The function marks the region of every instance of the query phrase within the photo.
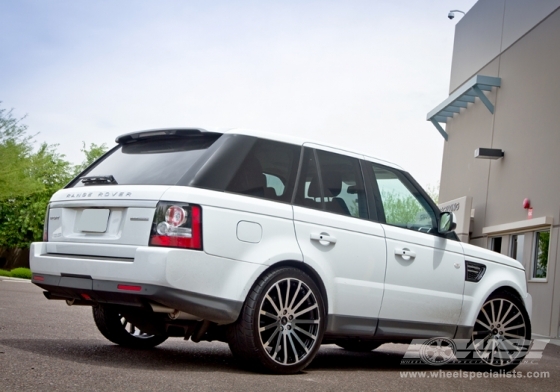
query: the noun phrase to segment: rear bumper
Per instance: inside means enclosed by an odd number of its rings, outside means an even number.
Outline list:
[[[34,273],[32,282],[46,290],[54,296],[58,297],[83,301],[85,299],[93,304],[100,303],[125,305],[130,306],[147,307],[149,303],[157,303],[173,309],[177,309],[220,324],[226,324],[234,322],[237,318],[244,302],[221,298],[165,287],[146,284],[138,285],[138,283],[97,280],[84,276],[58,276]],[[139,289],[131,293],[130,286]],[[130,287],[124,290],[118,287]]]
[[[124,259],[79,255],[51,254],[46,252],[46,243],[32,243],[30,251],[30,264],[34,277],[32,282],[57,296],[83,299],[82,294],[87,294],[94,302],[119,304],[135,306],[146,306],[148,302],[153,302],[191,314],[195,316],[221,324],[231,323],[237,319],[247,294],[255,280],[266,269],[265,265],[244,262],[212,256],[200,251],[152,247],[138,247],[133,259]],[[120,290],[117,285],[134,286],[141,286],[140,291]],[[37,280],[37,275],[41,276],[44,280]]]

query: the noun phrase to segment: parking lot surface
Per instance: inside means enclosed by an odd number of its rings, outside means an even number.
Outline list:
[[[560,347],[548,343],[538,363],[519,365],[516,378],[496,377],[472,373],[468,369],[440,368],[400,364],[408,345],[387,344],[370,353],[351,353],[332,345],[323,346],[312,364],[300,374],[288,376],[266,375],[251,373],[241,369],[224,343],[212,342],[193,343],[173,338],[153,350],[139,351],[119,347],[106,340],[95,328],[90,307],[68,306],[63,301],[49,301],[44,298],[41,289],[30,283],[0,278],[0,391],[186,391],[370,391],[379,390],[420,391],[530,391],[557,391],[560,379]]]

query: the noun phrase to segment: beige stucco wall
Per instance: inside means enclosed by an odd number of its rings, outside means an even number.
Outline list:
[[[489,147],[492,142],[493,117],[481,101],[477,100],[474,104],[470,104],[467,110],[463,109],[461,114],[448,121],[446,129],[449,135],[448,142],[445,143],[442,165],[439,200],[443,202],[465,196],[473,197],[472,207],[475,211],[473,226],[471,230],[471,240],[481,236],[486,212],[487,182],[491,162],[487,160],[474,159],[474,152],[477,147]],[[489,76],[498,76],[498,62],[494,61],[483,69],[481,74]],[[497,90],[488,95],[491,101],[495,102]]]
[[[558,253],[560,214],[560,40],[560,1],[480,0],[457,26],[450,89],[454,90],[475,74],[500,77],[503,85],[487,95],[496,106],[493,116],[479,100],[448,122],[446,128],[450,138],[444,147],[439,200],[443,202],[464,196],[472,196],[475,215],[471,238],[471,244],[488,247],[488,239],[482,233],[482,228],[527,219],[527,211],[521,207],[525,197],[530,198],[534,217],[549,216],[554,217],[549,254],[548,280],[544,282],[528,282],[528,288],[533,298],[533,333],[558,337],[560,310],[560,268],[556,268]],[[474,159],[474,150],[480,147],[499,148],[505,150],[505,158],[497,160]],[[531,251],[526,249],[525,262],[529,279]],[[508,238],[504,237],[502,253],[508,254]]]
[[[487,64],[504,51],[560,6],[560,0],[484,0],[476,3],[461,20],[457,23],[456,27],[450,84],[450,93],[458,87],[466,80],[477,73]]]

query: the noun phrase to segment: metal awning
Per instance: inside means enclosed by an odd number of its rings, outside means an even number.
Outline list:
[[[500,87],[501,83],[501,78],[480,75],[476,75],[461,86],[444,101],[427,114],[427,120],[432,122],[436,128],[447,141],[449,136],[439,123],[447,123],[448,119],[453,117],[454,113],[460,113],[460,108],[467,108],[468,103],[474,103],[477,96],[493,115],[494,111],[494,106],[486,96],[483,91],[491,91],[492,87]]]

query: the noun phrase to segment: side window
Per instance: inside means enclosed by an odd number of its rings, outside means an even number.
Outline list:
[[[414,230],[429,232],[433,232],[437,227],[437,220],[434,212],[427,201],[409,182],[406,177],[396,170],[394,170],[373,164],[373,168],[381,199],[386,223],[392,225]]]
[[[502,247],[502,237],[492,237],[490,240],[490,250],[495,251],[493,252],[501,253]]]
[[[297,188],[294,204],[299,206],[322,210],[323,208],[323,195],[321,189],[321,182],[318,173],[314,150],[305,147],[303,157],[301,171]]]
[[[320,150],[316,150],[322,179],[325,210],[329,212],[366,219],[368,218],[366,198],[360,164],[358,159],[343,155]]]
[[[295,182],[301,149],[301,147],[295,145],[267,140],[259,139],[251,149],[228,185],[226,191],[273,200],[285,202],[290,202]]]
[[[550,235],[550,231],[537,231],[534,235],[535,240],[534,241],[533,264],[531,279],[542,279],[547,278],[548,256],[549,251]]]

